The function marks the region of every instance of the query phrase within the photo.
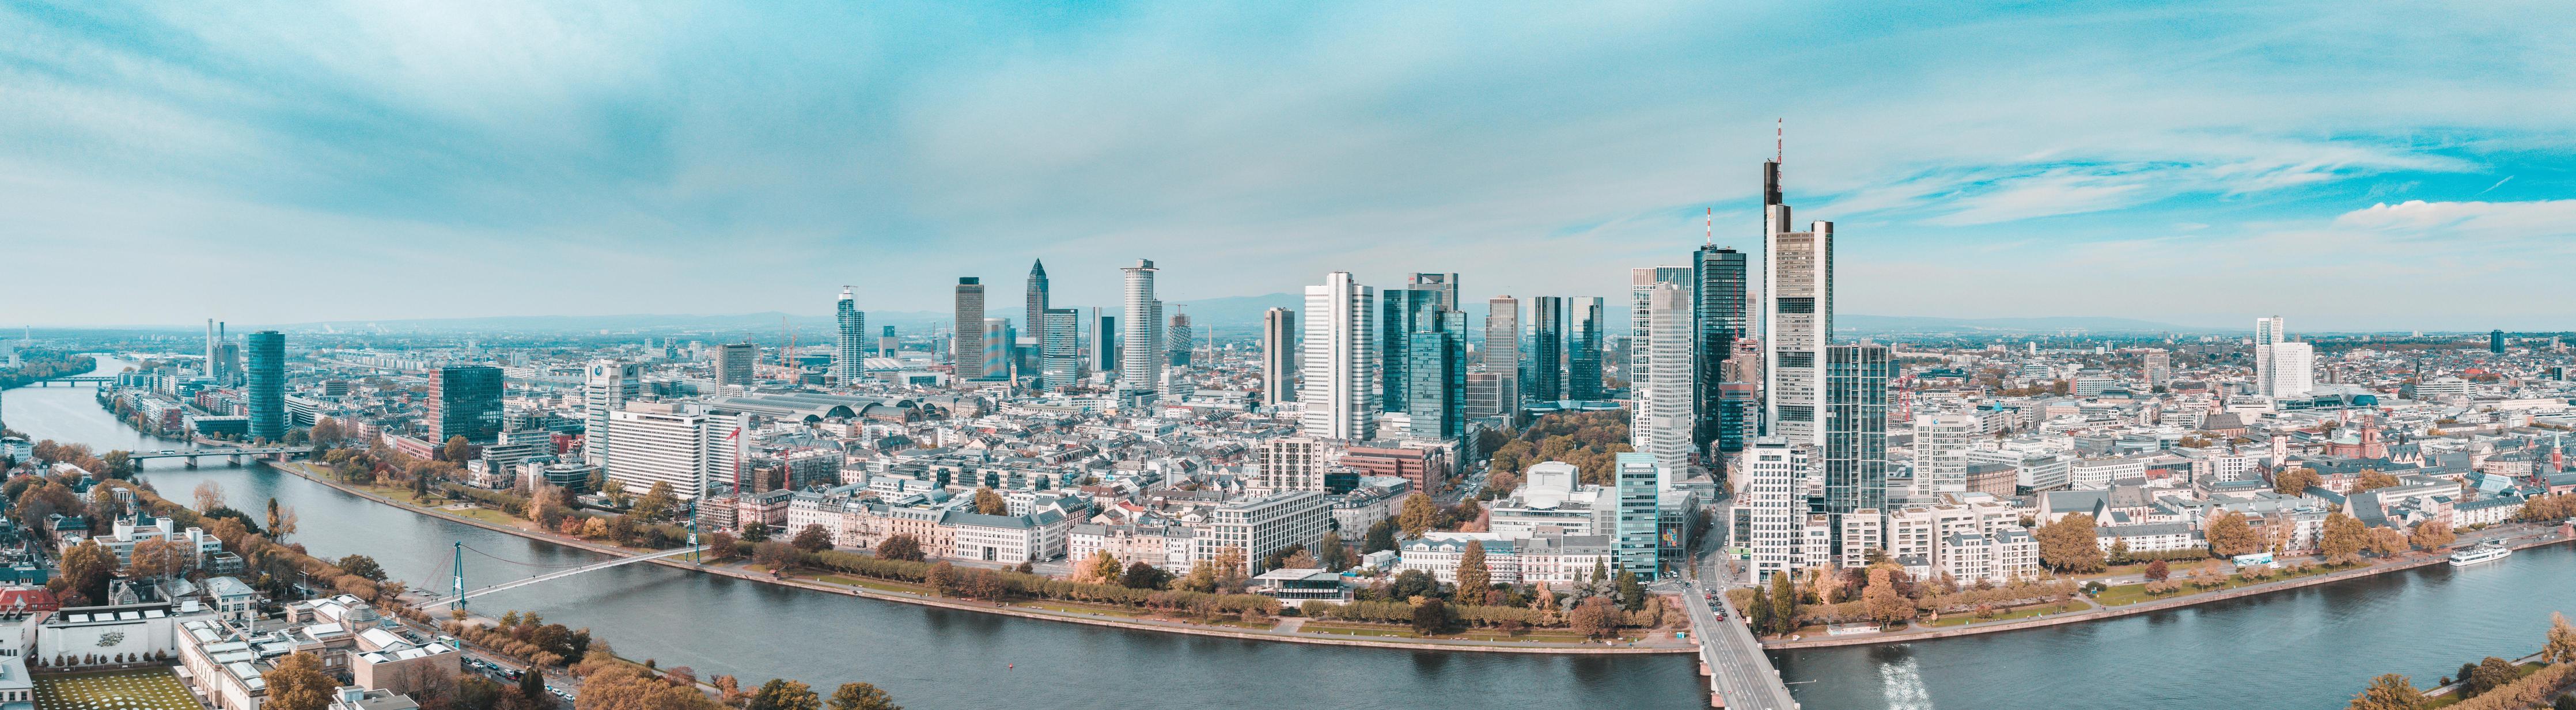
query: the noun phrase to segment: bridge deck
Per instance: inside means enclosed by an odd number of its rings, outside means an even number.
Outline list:
[[[422,600],[424,605],[446,604],[464,601],[479,596],[607,568],[659,559],[669,558],[701,550],[704,546],[678,548],[639,555],[626,556],[584,566],[505,582],[467,591],[459,595],[432,597]]]

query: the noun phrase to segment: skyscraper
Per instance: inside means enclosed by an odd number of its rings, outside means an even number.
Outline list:
[[[882,332],[877,347],[879,356],[891,358],[896,356],[899,350],[899,343],[896,332],[895,327],[891,325],[882,326]]]
[[[955,288],[954,303],[954,326],[951,355],[954,363],[954,377],[961,380],[978,380],[987,377],[984,336],[984,289],[979,277],[960,277]]]
[[[1494,375],[1492,410],[1470,411],[1467,416],[1478,418],[1500,418],[1506,427],[1517,427],[1521,410],[1522,394],[1520,337],[1522,333],[1519,300],[1513,296],[1503,295],[1489,299],[1481,360],[1485,374]]]
[[[1410,334],[1424,330],[1439,319],[1441,313],[1458,309],[1456,291],[1459,279],[1457,274],[1417,273],[1412,275],[1410,287],[1403,289],[1387,289],[1379,292],[1380,312],[1377,325],[1381,334],[1378,344],[1376,393],[1381,411],[1401,412],[1406,410],[1409,356]]]
[[[1119,339],[1119,389],[1131,392],[1148,392],[1156,390],[1160,382],[1163,357],[1160,327],[1161,303],[1156,297],[1154,286],[1158,270],[1150,260],[1140,259],[1135,266],[1123,267],[1125,324]]]
[[[2274,378],[2271,347],[2286,340],[2286,327],[2284,319],[2279,316],[2257,318],[2253,346],[2256,367],[2255,380],[2258,395],[2273,395],[2272,385]]]
[[[1917,416],[1914,423],[1914,475],[1918,486],[1924,493],[1960,493],[1966,491],[1967,454],[1983,430],[1975,417],[1963,414],[1927,414]]]
[[[1464,436],[1466,377],[1465,351],[1467,346],[1465,313],[1454,310],[1441,310],[1429,321],[1418,325],[1412,333],[1385,335],[1408,339],[1404,411],[1409,417],[1408,438],[1421,441],[1457,441]]]
[[[1556,402],[1567,398],[1564,386],[1564,356],[1569,319],[1565,297],[1539,296],[1532,300],[1531,316],[1532,336],[1529,345],[1527,399],[1539,402]]]
[[[1374,337],[1374,289],[1356,283],[1349,272],[1328,273],[1325,284],[1305,287],[1305,313],[1300,401],[1304,404],[1300,433],[1305,436],[1338,440],[1362,440],[1372,438],[1373,424],[1369,377]]]
[[[1833,345],[1825,347],[1824,412],[1818,454],[1824,487],[1823,513],[1834,516],[1834,535],[1840,536],[1841,515],[1862,509],[1885,510],[1886,484],[1886,423],[1889,382],[1896,374],[1886,345]]]
[[[866,329],[864,313],[856,308],[852,288],[845,285],[836,304],[837,336],[832,365],[834,378],[845,386],[856,381],[864,370]],[[794,354],[782,352],[782,362],[792,369]],[[597,420],[603,425],[606,420]]]
[[[1094,371],[1106,373],[1113,373],[1118,371],[1120,364],[1120,350],[1118,344],[1118,330],[1116,316],[1099,315],[1099,310],[1096,306],[1092,312],[1094,319],[1092,351],[1095,362]]]
[[[488,444],[496,442],[502,427],[504,378],[500,368],[484,365],[455,365],[443,367],[429,379],[425,413],[430,443],[441,446],[452,437],[461,436],[470,444]]]
[[[250,420],[250,435],[254,440],[283,441],[287,420],[283,400],[284,380],[284,337],[279,331],[265,330],[249,334],[246,338],[246,390]]]
[[[2263,390],[2272,397],[2303,397],[2313,390],[2314,380],[2313,370],[2314,360],[2313,346],[2308,342],[2286,341],[2269,346],[2269,379],[2263,383]]]
[[[1614,568],[1637,574],[1641,581],[1652,581],[1656,576],[1659,547],[1657,527],[1660,497],[1660,484],[1655,457],[1642,452],[1626,452],[1615,455],[1614,488],[1616,496],[1616,516],[1612,539]]]
[[[1571,300],[1569,312],[1572,319],[1568,329],[1566,387],[1566,398],[1574,400],[1603,400],[1603,349],[1608,333],[1604,310],[1604,300],[1600,297],[1577,297]]]
[[[2490,331],[2489,338],[2489,351],[2494,354],[2503,354],[2505,351],[2505,339],[2504,332],[2498,328]]]
[[[612,446],[609,419],[611,413],[623,410],[626,404],[636,399],[640,390],[640,365],[608,359],[590,361],[586,369],[583,396],[585,419],[584,461],[590,465],[605,466],[607,452]]]
[[[1746,333],[1747,257],[1743,253],[1709,244],[1693,252],[1694,324],[1696,344],[1692,352],[1697,421],[1694,426],[1693,443],[1695,451],[1706,455],[1714,442],[1722,452],[1741,451],[1742,441],[1721,436],[1725,429],[1721,422],[1724,405],[1723,384],[1728,381],[1725,363],[1732,356],[1735,341]],[[1724,466],[1724,456],[1710,458],[1711,469]]]
[[[206,320],[203,361],[200,370],[203,375],[210,380],[216,380],[219,359],[216,351],[219,342],[214,319],[210,318]]]
[[[978,341],[983,347],[981,356],[983,379],[1006,380],[1012,378],[1013,356],[1013,346],[1016,336],[1010,321],[1005,318],[987,317],[982,320],[982,330]]]
[[[1081,314],[1079,310],[1049,308],[1041,312],[1039,337],[1041,369],[1040,388],[1052,390],[1063,390],[1076,384],[1080,378],[1081,361],[1079,345]]]
[[[715,373],[718,386],[750,387],[754,382],[754,367],[757,355],[757,345],[745,342],[720,345],[718,350]]]
[[[1027,335],[1043,340],[1042,320],[1046,311],[1050,306],[1048,287],[1048,278],[1043,267],[1042,260],[1034,260],[1027,278],[1026,297],[1026,317],[1020,324],[1029,331]]]
[[[1654,463],[1677,478],[1693,465],[1696,397],[1692,377],[1693,290],[1683,284],[1661,283],[1650,289],[1646,314],[1648,319],[1646,366],[1638,372],[1639,379],[1634,382],[1636,407],[1632,413],[1631,434],[1633,449],[1651,456]]]
[[[1297,330],[1295,312],[1281,307],[1273,307],[1265,311],[1262,345],[1263,381],[1263,405],[1273,407],[1295,400],[1296,354],[1296,340]]]
[[[1168,333],[1169,346],[1166,351],[1168,365],[1175,368],[1188,367],[1191,363],[1191,358],[1196,336],[1191,324],[1189,316],[1185,314],[1175,314],[1170,317]]]
[[[1832,332],[1833,223],[1815,221],[1809,231],[1790,231],[1791,208],[1779,199],[1778,162],[1764,163],[1765,195],[1766,265],[1761,293],[1764,358],[1763,368],[1766,430],[1795,444],[1822,444],[1821,413],[1825,362],[1824,351]]]

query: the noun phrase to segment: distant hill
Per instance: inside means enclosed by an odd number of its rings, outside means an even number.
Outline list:
[[[1865,334],[1994,333],[2049,333],[2072,330],[2094,333],[2132,333],[2209,332],[2217,329],[2185,326],[2136,319],[2107,317],[2036,317],[1972,319],[1912,316],[1885,316],[1854,314],[1837,314],[1834,324],[1838,332]]]

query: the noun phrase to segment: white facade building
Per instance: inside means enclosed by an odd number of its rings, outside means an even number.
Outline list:
[[[1376,401],[1371,392],[1374,333],[1374,289],[1355,283],[1349,271],[1328,273],[1325,284],[1305,288],[1306,309],[1302,341],[1302,377],[1298,394],[1303,407],[1299,433],[1311,437],[1336,440],[1364,440],[1372,437],[1372,404]]]

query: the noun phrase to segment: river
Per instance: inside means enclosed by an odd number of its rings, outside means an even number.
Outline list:
[[[797,590],[649,565],[631,565],[478,598],[478,609],[535,611],[550,620],[591,629],[623,655],[747,678],[790,677],[823,687],[860,679],[888,688],[906,707],[929,709],[1045,706],[1154,708],[1311,707],[1479,708],[1504,698],[1512,708],[1703,708],[1707,690],[1687,656],[1572,657],[1385,650],[1217,639],[1012,618]],[[2442,566],[2101,622],[1909,644],[1804,650],[1771,654],[1802,704],[1811,710],[2047,708],[2339,708],[2378,672],[2405,672],[2423,685],[2485,655],[2516,657],[2537,651],[2549,611],[2576,612],[2576,551],[2564,545],[2524,551],[2502,561],[2468,568]],[[178,461],[153,461],[144,476],[170,498],[185,501],[199,481],[216,481],[238,509],[257,510],[272,496],[301,514],[295,541],[322,555],[368,554],[413,586],[445,587],[456,540],[492,556],[467,553],[469,585],[538,573],[522,564],[565,565],[599,559],[591,553],[398,510],[264,467],[184,469]],[[43,438],[138,450],[186,446],[139,435],[93,404],[91,387],[11,389],[5,409],[10,426]]]

